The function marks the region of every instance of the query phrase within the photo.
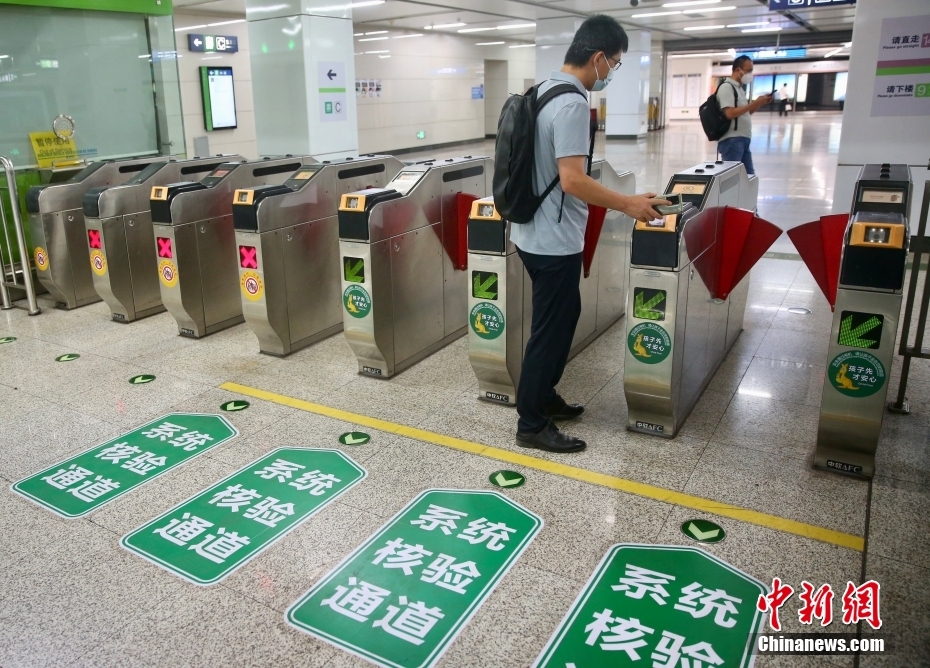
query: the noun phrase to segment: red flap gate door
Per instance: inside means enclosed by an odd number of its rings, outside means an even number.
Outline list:
[[[588,204],[588,218],[585,233],[583,256],[583,261],[584,277],[589,278],[591,267],[607,212],[606,208]]]
[[[783,232],[779,227],[755,215],[750,211],[732,207],[725,207],[717,289],[713,291],[715,298],[726,299],[730,293],[740,282]]]
[[[455,270],[463,271],[467,269],[468,259],[468,249],[467,236],[468,222],[471,212],[472,204],[478,197],[465,193],[456,193],[455,225],[447,226],[443,233],[445,250],[452,261]]]
[[[841,258],[846,228],[849,220],[849,214],[836,214],[822,217],[818,220],[801,225],[789,230],[788,235],[830,304],[832,312],[835,306]]]

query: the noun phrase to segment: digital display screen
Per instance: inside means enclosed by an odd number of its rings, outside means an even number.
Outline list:
[[[409,191],[422,177],[425,172],[401,172],[391,183],[391,187],[405,196]]]
[[[238,202],[243,203],[248,202],[248,197],[249,193],[246,191],[244,191],[239,193],[238,198]]]
[[[233,129],[237,127],[237,122],[232,67],[200,67],[202,100],[203,100],[205,130],[210,131],[225,129]]]
[[[295,176],[291,177],[296,180],[307,180],[311,178],[316,172],[316,170],[308,170],[299,172]]]
[[[228,169],[218,169],[213,172],[210,176],[214,177],[219,178],[223,177],[228,174],[230,170]]]
[[[703,195],[706,189],[706,184],[700,183],[674,183],[671,193],[673,194],[694,195]]]
[[[481,204],[478,208],[478,215],[482,217],[494,217],[494,212],[495,212],[493,204]]]
[[[873,190],[863,190],[860,199],[861,202],[870,203],[874,203],[897,204],[903,201],[903,191]]]

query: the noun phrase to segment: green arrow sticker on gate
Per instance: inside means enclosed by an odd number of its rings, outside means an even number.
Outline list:
[[[634,290],[634,318],[659,321],[665,320],[666,298],[666,291],[636,287]]]
[[[364,259],[344,256],[344,277],[347,282],[364,283],[365,279],[364,266]]]
[[[708,520],[696,519],[685,521],[680,527],[682,532],[691,539],[703,543],[716,543],[722,541],[725,537],[725,531],[718,525]]]
[[[231,412],[236,412],[244,410],[250,406],[249,402],[242,400],[233,400],[221,404],[220,408],[224,411]]]
[[[842,346],[855,347],[869,349],[879,349],[881,341],[884,317],[878,314],[862,313],[851,311],[842,311],[841,316],[841,323],[838,338],[838,344]],[[864,338],[866,334],[869,338]]]
[[[514,488],[522,486],[525,482],[525,477],[521,474],[517,472],[509,470],[502,470],[492,473],[489,477],[489,481],[494,485],[503,488]]]
[[[497,284],[498,278],[497,273],[491,272],[472,271],[473,281],[473,297],[477,299],[482,299],[497,300],[498,291],[491,289]]]
[[[308,448],[280,448],[264,456],[124,536],[119,543],[129,551],[195,584],[206,585],[216,583],[240,567],[365,478],[368,473],[347,456],[336,450]]]
[[[399,668],[426,668],[435,664],[539,532],[543,520],[496,491],[428,490],[419,495],[290,607],[285,615],[288,622],[297,628],[378,665]]]
[[[152,382],[157,378],[153,375],[147,374],[142,374],[140,375],[134,376],[129,379],[129,383],[134,384],[146,384]]]
[[[616,668],[647,666],[722,666],[726,668],[747,668],[752,665],[755,633],[761,631],[764,614],[756,606],[759,596],[768,593],[763,583],[696,547],[657,545],[618,544],[610,548],[534,664],[534,668],[564,668],[568,666],[609,666]]]
[[[370,435],[362,432],[348,432],[339,436],[338,441],[344,445],[360,445],[367,444],[371,439]]]
[[[238,431],[222,416],[188,413],[170,413],[70,458],[59,462],[14,484],[13,491],[65,518],[77,518],[97,509],[122,495],[211,448],[226,442],[238,435]]]
[[[64,354],[57,357],[55,359],[56,362],[67,362],[72,361],[77,359],[81,356],[78,354],[68,353],[70,354]]]
[[[0,338],[0,344],[4,344],[12,342],[16,340],[16,337],[8,336],[10,337],[4,337]]]

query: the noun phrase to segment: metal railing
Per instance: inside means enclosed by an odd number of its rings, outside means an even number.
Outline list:
[[[930,267],[925,271],[916,330],[913,343],[910,343],[911,337],[910,332],[923,255],[930,254],[930,241],[927,237],[928,209],[930,205],[930,181],[926,181],[924,189],[917,234],[911,237],[910,249],[913,253],[909,286],[905,307],[902,325],[899,353],[903,358],[902,368],[897,398],[888,404],[888,410],[895,413],[909,414],[909,402],[905,397],[912,358],[930,359],[930,349],[924,349],[923,345],[930,302]]]
[[[10,200],[10,208],[12,215],[19,254],[22,282],[18,281],[16,263],[14,259],[13,246],[10,239],[5,209],[0,198],[0,223],[2,223],[6,254],[9,259],[9,273],[4,255],[4,249],[0,248],[0,298],[2,298],[2,310],[15,308],[10,296],[10,288],[25,290],[28,305],[27,309],[28,315],[35,315],[41,312],[37,302],[25,236],[14,169],[10,159],[0,156],[0,164],[4,169]]]

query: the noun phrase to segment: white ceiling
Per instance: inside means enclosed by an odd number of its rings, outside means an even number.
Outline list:
[[[467,25],[435,29],[440,32],[454,33],[481,28],[489,30],[463,33],[480,41],[534,42],[536,27],[530,26],[509,30],[496,30],[498,26],[532,23],[540,19],[605,13],[616,18],[627,28],[641,28],[653,31],[653,40],[678,42],[706,38],[757,37],[761,46],[774,46],[779,35],[794,35],[852,29],[855,13],[855,5],[845,5],[833,8],[800,9],[787,13],[768,11],[767,0],[639,0],[638,6],[632,8],[630,0],[387,0],[384,4],[353,9],[356,32],[381,30],[421,32],[429,26],[463,23]],[[173,0],[177,9],[208,13],[244,15],[246,0]],[[742,32],[760,29],[782,28],[771,32]],[[663,14],[659,16],[641,16],[645,14]]]

